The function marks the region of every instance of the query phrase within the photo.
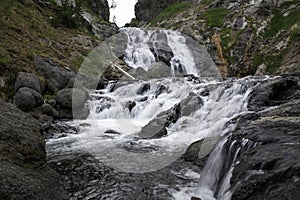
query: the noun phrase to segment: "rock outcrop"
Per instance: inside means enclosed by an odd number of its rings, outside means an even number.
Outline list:
[[[0,99],[0,163],[1,161],[0,170],[0,199],[10,199],[21,200],[28,199],[35,200],[46,199],[56,199],[58,200],[69,199],[63,189],[61,182],[61,177],[49,167],[47,166],[46,162],[45,143],[43,134],[40,123],[36,120]]]
[[[75,73],[72,71],[61,66],[50,59],[48,58],[43,58],[39,56],[35,56],[34,58],[34,62],[36,67],[37,72],[39,73],[45,78],[46,82],[46,89],[52,92],[56,92],[66,86],[71,78],[75,77]]]
[[[135,6],[135,12],[136,18],[138,21],[145,22],[149,22],[162,11],[173,3],[178,2],[178,0],[139,0]]]
[[[232,200],[246,199],[244,200],[257,199],[287,199],[291,200],[300,194],[300,183],[299,179],[300,175],[300,160],[298,155],[300,154],[300,117],[299,76],[288,76],[274,80],[269,80],[260,87],[255,89],[252,94],[252,100],[250,104],[250,108],[257,111],[268,108],[272,106],[277,106],[260,113],[257,113],[251,117],[241,121],[233,135],[231,140],[240,145],[241,149],[236,161],[236,165],[233,171],[231,182],[233,193]]]

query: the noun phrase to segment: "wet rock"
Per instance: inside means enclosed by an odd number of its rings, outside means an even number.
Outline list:
[[[218,69],[216,66],[216,65],[208,53],[206,49],[190,37],[186,36],[185,35],[186,43],[192,54],[194,59],[195,65],[197,68],[198,72],[201,76],[202,77],[221,77]]]
[[[19,108],[21,110],[26,112],[31,110],[34,108],[39,106],[43,104],[43,98],[41,95],[41,94],[30,88],[24,87],[23,87],[19,89],[14,98],[14,103],[18,109]]]
[[[181,116],[188,116],[190,115],[199,109],[203,104],[203,103],[200,97],[196,95],[197,94],[191,92],[188,97],[187,97],[180,102]]]
[[[219,140],[219,137],[211,137],[209,138],[205,138],[198,141],[194,142],[190,145],[186,151],[182,156],[183,159],[187,161],[192,162],[202,167],[204,166],[205,159],[210,153],[212,151]]]
[[[29,199],[33,200],[48,199],[68,199],[67,195],[62,186],[62,178],[53,170],[47,166],[46,161],[45,145],[44,138],[42,134],[42,128],[39,122],[11,105],[7,104],[0,99],[0,131],[1,135],[0,140],[0,180],[0,199],[14,199],[18,200]]]
[[[167,131],[166,127],[168,127],[171,123],[175,123],[179,117],[180,115],[180,107],[179,105],[175,105],[174,107],[166,111],[162,112],[159,114],[145,126],[142,128],[141,132],[138,133],[139,137],[144,139],[159,138],[165,135],[167,135]]]
[[[142,85],[138,90],[136,94],[138,95],[142,95],[148,91],[149,89],[150,91],[150,84],[148,83],[146,83]]]
[[[163,85],[160,85],[157,89],[155,93],[155,96],[156,98],[161,94],[165,92],[167,92],[167,87]]]
[[[294,110],[297,104],[299,108],[299,101],[296,100],[280,106],[274,110],[266,113],[256,120],[252,120],[240,125],[234,135],[233,139],[243,144],[242,149],[238,158],[239,163],[234,169],[231,183],[235,188],[232,197],[233,200],[244,199],[268,199],[293,199],[300,194],[300,183],[299,179],[300,165],[300,160],[299,156],[300,150],[300,117],[299,109]],[[290,116],[289,113],[294,113],[295,116]]]
[[[150,66],[148,71],[147,73],[150,79],[151,78],[161,78],[168,77],[172,76],[171,69],[167,64],[160,62],[156,63],[155,63]],[[175,73],[176,77],[178,74],[176,71]]]
[[[201,200],[201,198],[196,197],[192,196],[194,197],[191,197],[191,200]]]
[[[39,56],[35,56],[34,59],[34,63],[36,67],[37,72],[39,73],[45,78],[46,82],[46,87],[49,91],[54,92],[63,88],[68,85],[69,80],[73,77],[75,77],[75,73],[63,67],[58,64],[53,62],[51,59],[47,58],[43,58]]]
[[[25,87],[30,88],[41,94],[41,88],[39,80],[37,76],[31,73],[19,72],[17,76],[17,78],[15,84],[15,92],[17,92],[20,88]]]
[[[291,99],[298,99],[300,98],[300,94],[299,77],[297,76],[286,76],[288,77],[279,78],[271,80],[268,80],[267,82],[260,84],[256,87],[253,90],[250,95],[248,107],[249,110],[259,111],[271,106],[274,106],[282,104],[287,102]]]
[[[110,129],[108,130],[107,130],[103,133],[114,134],[119,135],[122,134],[114,130]]]
[[[129,109],[130,113],[132,109],[136,106],[136,102],[134,101],[128,101],[125,106],[125,107]]]

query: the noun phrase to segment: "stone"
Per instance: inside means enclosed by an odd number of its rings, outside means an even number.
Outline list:
[[[200,97],[195,94],[196,93],[191,92],[187,97],[180,102],[181,117],[182,116],[189,116],[200,108],[203,104],[203,103]]]
[[[190,145],[189,146],[186,151],[182,156],[183,159],[187,161],[202,165],[202,168],[204,163],[203,164],[202,159],[206,158],[211,152],[212,151],[219,140],[219,137],[208,137],[210,138],[205,138],[194,142]]]
[[[31,73],[19,72],[16,79],[15,84],[15,92],[17,92],[20,88],[25,87],[30,88],[41,94],[41,89],[40,82],[37,76]]]
[[[42,108],[42,113],[49,116],[54,116],[54,111],[53,107],[49,104],[43,104],[41,110]]]
[[[41,94],[30,88],[25,87],[21,87],[15,95],[14,99],[14,103],[16,106],[18,108],[23,111],[27,112],[33,109],[34,108],[39,106],[43,104],[43,98],[41,95]]]
[[[1,199],[14,199],[18,200],[27,199],[35,200],[46,199],[60,199],[64,200],[69,199],[67,194],[62,185],[62,177],[49,167],[46,162],[45,142],[41,125],[37,120],[32,117],[0,99],[0,135],[0,180],[0,195]]]
[[[56,97],[56,102],[66,108],[70,109],[75,108],[73,109],[82,107],[87,100],[89,96],[83,91],[76,88],[67,88],[65,89],[59,90]]]
[[[39,56],[35,56],[34,58],[34,62],[37,72],[43,76],[45,78],[46,82],[46,89],[54,93],[55,92],[67,86],[67,85],[69,81],[72,77],[75,77],[75,73],[72,71],[63,67],[58,64],[53,62],[50,58],[43,58]]]
[[[135,6],[135,12],[136,18],[138,21],[149,22],[155,17],[162,11],[169,6],[178,1],[179,0],[139,0]]]
[[[166,127],[168,127],[171,123],[175,123],[178,119],[180,116],[180,109],[179,105],[175,105],[175,106],[168,110],[160,113],[152,120],[145,126],[142,129],[138,134],[140,138],[146,139],[159,138],[164,136],[167,134],[167,130]]]
[[[140,87],[136,93],[138,95],[142,95],[148,91],[149,89],[150,91],[150,84],[146,83],[144,84]]]
[[[239,125],[233,136],[232,140],[236,140],[239,144],[243,144],[239,155],[237,159],[238,163],[233,170],[233,176],[230,183],[235,186],[232,196],[232,200],[236,200],[243,199],[247,200],[254,199],[276,199],[280,200],[287,199],[293,199],[300,194],[299,169],[300,171],[300,136],[300,110],[294,108],[299,107],[299,100],[291,100],[290,102],[280,105],[276,109],[262,114],[264,115],[255,120],[251,120]]]
[[[125,107],[129,109],[130,113],[132,109],[136,106],[136,102],[134,101],[128,101],[125,106]]]
[[[259,65],[256,71],[255,76],[262,76],[266,74],[266,70],[267,66],[263,63],[264,64]]]
[[[250,94],[248,106],[249,111],[250,110],[259,111],[267,108],[273,106],[279,105],[287,102],[291,99],[299,99],[300,97],[300,88],[299,84],[298,84],[300,80],[299,76],[295,75],[296,76],[287,76],[282,78],[272,79],[274,80],[271,79],[264,83],[259,84],[258,86],[254,88]]]
[[[109,14],[110,16],[109,9],[109,5],[107,1],[108,0],[88,0],[84,1],[86,2],[93,12],[97,14],[102,17],[103,20],[108,21],[109,21]]]

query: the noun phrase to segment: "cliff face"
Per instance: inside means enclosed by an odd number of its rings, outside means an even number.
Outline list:
[[[300,5],[299,1],[282,0],[280,1],[271,0],[263,1],[252,1],[248,0],[238,1],[204,0],[206,1],[182,1],[171,4],[167,8],[151,19],[147,18],[148,22],[147,27],[160,27],[170,29],[178,30],[193,37],[201,44],[205,45],[213,58],[222,71],[228,71],[228,76],[236,76],[240,77],[248,75],[254,75],[259,65],[266,64],[266,74],[278,74],[300,72],[298,67],[300,55],[299,49],[300,41]],[[220,38],[219,45],[213,36],[217,34]],[[140,9],[138,13],[144,13]],[[141,18],[137,16],[137,22]],[[220,55],[224,56],[221,60]],[[151,1],[143,1],[144,3]]]
[[[141,22],[149,22],[155,17],[162,11],[168,7],[176,2],[179,2],[179,0],[139,0],[135,6],[135,11],[136,19]]]

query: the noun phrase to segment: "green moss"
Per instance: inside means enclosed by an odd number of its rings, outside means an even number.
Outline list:
[[[272,12],[274,15],[265,33],[264,38],[271,38],[275,36],[276,34],[282,30],[286,30],[296,23],[299,22],[300,22],[300,12],[298,11],[292,11],[286,16],[284,16],[282,12],[280,10],[276,9],[272,9]]]
[[[0,55],[0,65],[7,65],[11,63],[12,62],[11,58],[4,56]]]
[[[208,5],[214,1],[215,0],[202,0],[201,3],[201,4]]]
[[[220,35],[221,39],[221,45],[224,50],[225,51],[226,51],[231,47],[230,43],[232,40],[232,28],[227,28],[223,29]]]
[[[226,8],[219,7],[217,8],[212,8],[208,10],[206,10],[204,14],[204,18],[206,19],[207,25],[209,27],[221,27],[224,19],[229,12]]]
[[[173,4],[164,10],[150,22],[150,26],[154,26],[158,24],[160,22],[164,20],[174,16],[179,13],[184,11],[190,7],[191,5],[191,3],[185,2],[178,2]]]
[[[264,63],[265,63],[267,67],[266,71],[272,74],[281,66],[283,59],[286,53],[286,51],[283,51],[278,54],[266,53],[268,54],[255,54],[253,57],[253,66],[255,69],[260,65]]]
[[[82,56],[77,56],[75,60],[73,62],[76,67],[79,68],[83,62],[85,58]]]
[[[262,54],[254,54],[253,57],[253,65],[255,69],[260,65],[263,63],[264,63],[264,55]]]

